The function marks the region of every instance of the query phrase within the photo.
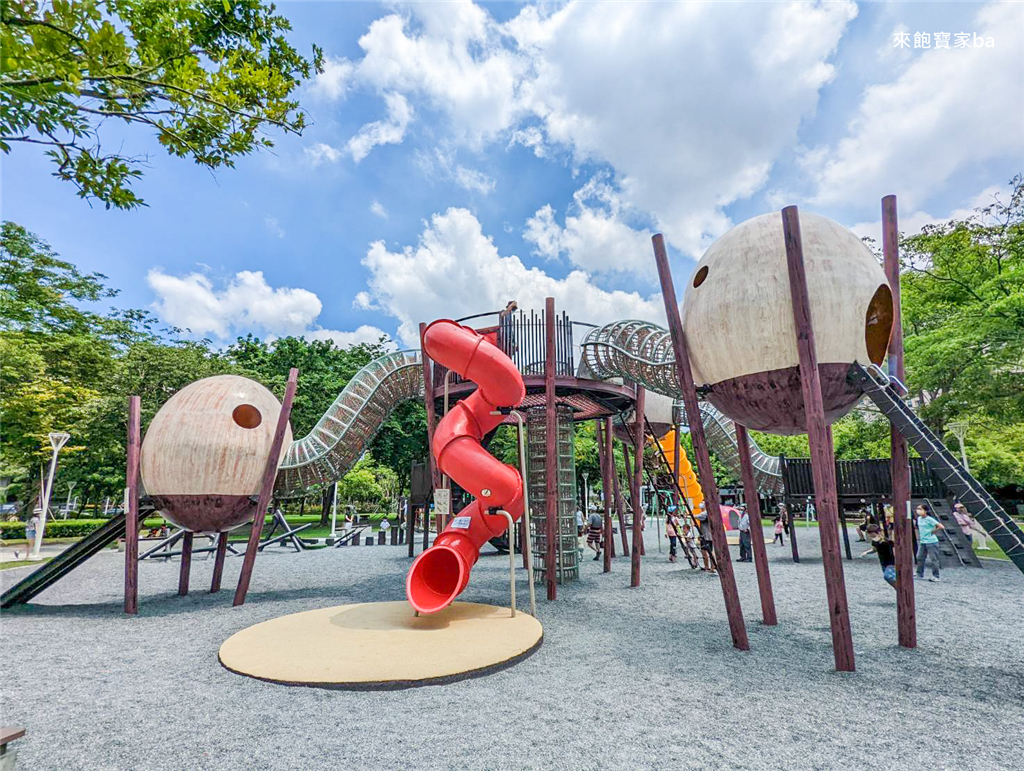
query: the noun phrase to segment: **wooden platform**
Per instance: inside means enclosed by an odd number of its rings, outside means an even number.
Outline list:
[[[534,617],[520,612],[512,619],[509,608],[475,603],[456,603],[434,615],[416,617],[407,601],[345,605],[288,615],[252,626],[233,635],[220,647],[219,660],[224,667],[236,673],[266,681],[288,685],[360,690],[377,689],[397,689],[426,685],[444,684],[487,674],[512,666],[533,653],[542,643],[542,626]]]

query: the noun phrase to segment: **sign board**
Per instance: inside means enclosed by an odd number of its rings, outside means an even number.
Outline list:
[[[453,519],[450,525],[451,528],[458,529],[469,529],[471,522],[471,516],[460,516]]]
[[[451,512],[451,493],[450,489],[440,488],[434,490],[434,515],[437,521],[447,521]]]

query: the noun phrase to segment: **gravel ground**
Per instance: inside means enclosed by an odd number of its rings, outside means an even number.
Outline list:
[[[232,674],[217,663],[221,642],[243,627],[288,613],[350,602],[400,599],[407,565],[403,547],[366,547],[260,555],[246,606],[231,608],[232,591],[242,559],[229,558],[222,594],[206,594],[213,561],[199,557],[193,562],[192,596],[176,597],[177,562],[141,564],[141,615],[130,620],[119,613],[123,561],[104,553],[35,599],[37,603],[2,614],[3,723],[27,726],[18,757],[24,769],[274,769],[355,768],[479,769],[506,768],[569,769],[659,767],[973,769],[1020,768],[1024,749],[1024,577],[1009,564],[945,571],[942,582],[917,584],[919,648],[910,652],[896,646],[895,598],[872,557],[845,564],[858,670],[854,675],[834,673],[822,570],[815,535],[801,533],[802,565],[790,563],[788,548],[768,547],[780,626],[761,626],[753,565],[735,565],[752,652],[732,650],[718,580],[666,560],[651,543],[639,589],[628,588],[629,561],[619,558],[608,576],[600,573],[600,563],[584,559],[582,582],[561,588],[557,603],[538,602],[546,638],[538,653],[508,670],[455,684],[391,692],[350,692],[276,686]],[[508,598],[504,558],[484,556],[463,599],[500,604]],[[16,568],[0,574],[4,588],[26,571]],[[519,607],[527,607],[523,582]]]

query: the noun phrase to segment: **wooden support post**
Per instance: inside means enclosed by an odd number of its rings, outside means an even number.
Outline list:
[[[624,511],[624,502],[619,477],[615,464],[613,452],[611,459],[611,468],[616,508],[622,547],[622,556],[627,556],[630,552],[626,531]],[[625,444],[623,446],[624,454],[626,451]]]
[[[636,385],[636,392],[634,432],[634,471],[632,483],[633,519],[632,534],[631,571],[630,587],[639,586],[643,537],[642,527],[643,523],[643,512],[641,488],[643,481],[643,460],[645,429],[644,430],[645,390],[644,386]]]
[[[750,456],[749,441],[746,428],[740,424],[736,423],[737,448],[741,466],[741,476],[744,489],[744,497],[750,522],[750,531],[764,625],[777,625],[777,619],[761,520],[760,502],[754,480],[753,468]]]
[[[843,539],[846,560],[853,560],[851,549],[847,524],[845,509],[840,502],[839,507],[840,529]]]
[[[185,596],[189,593],[190,571],[194,534],[190,531],[185,531],[182,541],[181,559],[179,575],[178,596]]]
[[[913,572],[914,568],[913,527],[907,512],[910,496],[910,474],[907,442],[895,427],[891,427],[891,454],[890,469],[894,518],[894,546],[897,575],[897,613],[899,646],[913,648],[917,646],[915,596]],[[905,383],[903,335],[901,315],[901,296],[898,239],[897,204],[895,194],[882,198],[882,213],[884,268],[893,298],[893,324],[889,347],[888,373]]]
[[[782,218],[796,335],[802,395],[804,403],[818,518],[836,670],[841,671],[855,671],[855,662],[842,562],[838,541],[838,501],[835,464],[830,427],[825,422],[823,403],[800,230],[797,206],[783,208]]]
[[[432,361],[426,351],[423,341],[425,331],[428,325],[422,321],[419,326],[421,345],[421,358],[425,390],[424,394],[425,406],[427,417],[427,433],[428,445],[427,462],[429,466],[433,490],[441,487],[441,476],[440,471],[437,467],[432,454],[433,437],[436,420],[433,391]],[[424,517],[422,547],[425,551],[429,547],[430,515],[430,495],[423,502]],[[414,545],[410,538],[410,557],[413,553]]]
[[[215,560],[211,584],[210,593],[217,593],[220,591],[229,535],[228,531],[219,533],[215,556]]]
[[[676,508],[677,517],[683,509],[683,504],[680,493],[681,484],[680,480],[681,444],[681,434],[679,425],[673,424],[674,447],[673,468],[672,467],[673,482],[671,490],[673,501]]]
[[[548,600],[555,600],[557,592],[557,549],[560,532],[558,518],[558,492],[557,421],[555,383],[556,350],[554,298],[548,297],[545,303],[545,407],[546,429],[545,464],[546,488],[545,526],[546,536],[545,572]]]
[[[600,453],[602,477],[602,493],[604,509],[604,543],[603,572],[607,573],[611,571],[611,562],[614,550],[614,540],[611,514],[612,506],[612,477],[614,471],[612,427],[612,420],[610,416],[604,418],[602,431],[602,421],[598,420],[597,431]]]
[[[527,529],[527,517],[524,516],[520,518],[518,525],[520,534],[521,556],[524,570],[529,567],[529,559],[528,550],[532,549],[530,534]],[[522,434],[525,429],[517,420],[515,426],[516,436],[517,460],[519,457],[518,450],[521,442],[526,441]],[[528,468],[520,468],[521,477],[527,481]],[[530,501],[524,499],[524,507],[529,507]],[[530,461],[527,456],[525,460],[527,467]],[[526,456],[525,450],[523,455]]]
[[[138,565],[139,507],[138,484],[141,442],[141,424],[140,419],[141,401],[139,396],[130,396],[128,403],[128,424],[126,473],[125,548],[124,608],[126,614],[137,614],[138,604]]]
[[[296,389],[299,370],[291,367],[285,393],[271,446],[265,466],[258,501],[233,603],[235,607],[244,604],[249,586],[267,510],[270,504],[285,434],[287,428]]]
[[[696,390],[667,254],[662,234],[655,234],[652,241],[673,347],[678,383],[683,394],[686,413],[689,419],[691,437],[698,466],[699,481],[703,490],[728,620],[734,648],[749,651],[749,643],[735,580],[731,558],[721,517],[719,494],[713,471],[706,437],[700,415]]]
[[[408,553],[408,557],[413,557],[415,552],[415,506],[411,494],[408,501],[408,508],[406,518],[406,532]]]

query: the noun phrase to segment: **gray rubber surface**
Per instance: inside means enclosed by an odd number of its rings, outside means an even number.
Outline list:
[[[896,646],[895,599],[874,557],[844,563],[858,666],[856,674],[834,673],[817,531],[801,531],[802,565],[791,564],[789,548],[768,547],[780,626],[762,627],[752,564],[735,564],[752,652],[732,650],[718,580],[659,555],[651,532],[641,588],[628,588],[629,560],[617,559],[609,576],[585,556],[582,582],[562,587],[557,603],[538,602],[546,639],[538,652],[515,667],[483,678],[395,692],[350,692],[277,686],[232,674],[217,664],[220,642],[241,628],[284,614],[336,604],[402,598],[407,560],[404,547],[378,546],[260,554],[246,606],[230,607],[241,558],[229,556],[222,593],[207,594],[213,559],[194,558],[191,596],[176,597],[178,563],[142,562],[140,616],[121,616],[122,555],[105,552],[36,598],[36,603],[2,614],[3,724],[25,725],[18,766],[27,769],[352,769],[831,768],[1020,768],[1024,750],[1024,579],[1010,564],[944,571],[941,582],[917,584],[919,648],[910,652]],[[507,601],[507,560],[484,555],[462,599],[499,604]],[[525,580],[520,570],[520,609],[527,608]],[[0,572],[5,587],[24,571]]]

